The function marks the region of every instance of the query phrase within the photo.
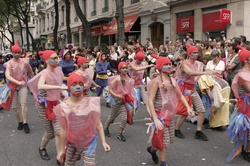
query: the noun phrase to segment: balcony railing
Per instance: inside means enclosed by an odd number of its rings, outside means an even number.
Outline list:
[[[108,12],[109,10],[109,6],[104,6],[106,7],[102,8],[102,13]]]
[[[95,10],[91,12],[91,16],[95,16],[96,14],[96,10]]]
[[[40,2],[36,7],[36,11],[38,14],[41,10],[45,9],[44,6],[44,4],[43,6]]]

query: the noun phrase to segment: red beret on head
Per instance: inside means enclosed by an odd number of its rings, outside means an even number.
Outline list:
[[[52,50],[47,50],[39,52],[39,55],[42,56],[42,57],[45,63],[48,59],[49,59],[51,55],[55,54],[56,52]]]
[[[125,62],[120,62],[118,66],[118,70],[120,71],[123,66],[126,65],[127,67],[127,63]]]
[[[68,89],[69,91],[71,86],[74,82],[82,82],[84,85],[84,82],[83,77],[79,74],[78,74],[75,72],[71,73],[70,73],[67,81]]]
[[[198,52],[198,48],[189,44],[186,44],[187,50],[187,54],[189,55],[193,53],[194,52]]]
[[[18,40],[16,40],[14,46],[12,46],[12,54],[13,52],[17,53],[21,53],[21,49],[18,44]]]
[[[158,71],[161,71],[162,67],[167,64],[171,64],[171,62],[168,57],[159,57],[156,61],[156,67]]]
[[[239,46],[236,47],[241,50],[238,54],[240,62],[244,62],[246,59],[250,58],[250,51],[247,50],[243,47]]]
[[[141,60],[141,62],[144,58],[144,53],[140,51],[138,52],[137,53],[135,59],[137,60]]]
[[[77,60],[77,65],[80,66],[84,63],[89,61],[88,60],[88,59],[84,57],[78,56],[76,56]]]

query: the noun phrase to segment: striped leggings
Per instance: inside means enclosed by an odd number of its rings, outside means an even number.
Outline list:
[[[39,120],[42,122],[43,128],[45,131],[45,132],[44,136],[48,139],[50,140],[54,138],[56,136],[54,135],[59,135],[60,131],[60,122],[57,116],[56,115],[56,119],[53,121],[49,120],[46,118],[46,114],[45,112],[46,108],[42,105],[40,105],[37,101],[36,104],[36,110],[38,114]]]
[[[115,99],[116,104],[111,106],[111,116],[107,119],[106,124],[108,124],[108,125],[115,122],[114,121],[118,116],[120,113],[121,115],[122,120],[120,126],[121,128],[125,128],[127,121],[127,113],[125,105],[126,104],[122,103],[124,102],[118,99]]]
[[[13,99],[11,105],[11,106],[13,109],[18,108],[19,104],[18,103],[18,96],[19,98],[19,102],[22,104],[27,104],[27,98],[28,90],[26,85],[24,86],[19,86],[17,87],[18,91],[17,89],[14,93]]]
[[[83,154],[84,160],[84,165],[87,166],[95,166],[95,151],[94,154],[92,156],[88,156],[87,151],[89,146],[87,146],[81,149],[76,148],[70,143],[69,143],[66,149],[66,153],[64,154],[66,154],[65,165],[63,166],[74,166],[76,162],[81,156],[81,154]]]

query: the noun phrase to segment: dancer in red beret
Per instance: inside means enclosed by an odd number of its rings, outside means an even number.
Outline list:
[[[76,72],[77,73],[81,75],[83,77],[84,81],[84,88],[86,92],[85,95],[89,95],[91,94],[89,90],[92,84],[97,88],[101,88],[100,86],[96,84],[93,80],[94,73],[92,69],[89,68],[89,63],[88,59],[84,57],[76,56],[77,60],[77,64],[79,68]]]
[[[142,51],[140,47],[138,47],[138,51],[135,57],[135,60],[130,63],[128,67],[129,67],[129,74],[131,78],[135,81],[133,90],[134,104],[134,111],[138,108],[139,108],[141,101],[141,96],[144,101],[146,104],[147,102],[147,98],[148,98],[146,93],[141,93],[144,92],[146,91],[141,91],[141,88],[145,88],[145,87],[143,84],[142,86],[142,82],[145,70],[146,69],[149,67],[153,67],[155,65],[153,64],[144,66],[143,63],[142,63],[145,57],[143,52]],[[134,114],[134,112],[133,111],[132,114],[132,118]],[[146,107],[148,107],[147,104],[146,105]]]
[[[204,107],[201,99],[199,95],[195,89],[195,85],[200,75],[213,75],[217,72],[215,71],[203,71],[203,63],[197,61],[198,55],[198,51],[197,47],[186,44],[187,50],[187,51],[189,58],[182,62],[182,63],[177,70],[177,72],[180,77],[181,78],[177,78],[179,82],[179,86],[182,92],[190,106],[193,104],[194,107],[198,116],[196,134],[195,132],[195,137],[196,139],[200,139],[204,141],[208,141],[208,139],[206,135],[201,131],[204,119],[205,108]],[[180,103],[179,101],[176,112],[180,115],[177,121],[175,129],[175,136],[179,138],[183,139],[185,138],[181,131],[180,132],[180,128],[188,115],[188,112],[186,108],[181,101]]]
[[[66,90],[67,88],[66,86],[62,86],[64,74],[63,76],[62,68],[58,66],[58,57],[55,51],[49,50],[45,50],[40,54],[47,65],[46,69],[43,70],[34,77],[27,83],[36,100],[36,109],[37,113],[45,131],[44,135],[42,138],[41,143],[39,147],[39,151],[40,155],[43,160],[51,160],[46,150],[46,147],[49,141],[55,137],[55,141],[58,154],[59,150],[59,142],[60,124],[58,119],[55,115],[53,111],[53,107],[56,106],[61,98],[61,90]]]
[[[156,68],[161,73],[148,84],[148,103],[151,115],[153,121],[152,134],[151,136],[152,140],[152,146],[147,148],[147,150],[152,156],[152,160],[158,165],[159,161],[156,151],[159,150],[160,154],[160,166],[166,166],[166,155],[167,149],[172,142],[173,144],[174,134],[174,115],[175,117],[177,103],[179,99],[181,100],[187,109],[189,115],[193,116],[194,114],[181,92],[175,80],[170,75],[172,67],[171,61],[166,57],[159,57],[156,61]]]
[[[100,120],[100,97],[84,97],[84,81],[82,76],[74,72],[75,73],[70,74],[68,80],[68,90],[70,93],[70,97],[66,99],[54,108],[54,112],[58,117],[60,121],[61,126],[60,135],[60,151],[58,155],[57,154],[57,158],[62,164],[64,161],[64,166],[71,166],[75,165],[76,161],[80,159],[82,153],[84,157],[84,166],[95,166],[95,152],[97,144],[96,137],[97,139],[97,132],[99,133],[103,147],[106,152],[110,152],[110,146],[106,142],[102,124]],[[66,144],[66,150],[64,149]]]
[[[27,79],[27,73],[29,72],[31,78],[34,74],[30,65],[29,64],[29,59],[27,58],[21,58],[21,49],[18,45],[18,41],[17,40],[15,44],[12,48],[13,58],[4,64],[6,68],[5,76],[8,81],[8,85],[11,89],[11,93],[6,102],[7,103],[2,103],[1,105],[4,109],[9,110],[11,105],[15,113],[15,115],[19,123],[18,124],[18,130],[23,130],[24,128],[25,133],[30,133],[30,130],[27,121],[28,115],[27,98],[28,90],[26,85]],[[21,106],[21,112],[22,116],[20,115],[19,110],[19,103]],[[20,104],[18,101],[18,96],[19,98]]]
[[[242,64],[242,68],[235,76],[232,82],[232,89],[238,102],[237,101],[237,106],[236,106],[238,110],[232,118],[227,130],[227,136],[229,136],[231,140],[231,141],[235,143],[235,147],[229,155],[226,161],[230,163],[233,158],[238,155],[242,152],[243,156],[246,161],[250,162],[250,51],[249,51],[242,47],[238,46],[241,50],[239,53],[239,59]]]
[[[119,74],[115,76],[113,76],[108,79],[109,91],[112,97],[111,115],[107,120],[105,124],[105,128],[104,131],[106,136],[109,137],[111,136],[109,131],[109,127],[111,123],[113,123],[116,118],[117,118],[120,113],[121,115],[122,121],[121,121],[119,133],[117,137],[119,139],[124,142],[126,141],[125,137],[123,136],[123,132],[127,122],[132,125],[131,112],[133,109],[133,102],[132,91],[134,84],[134,80],[132,79],[127,75],[128,71],[128,66],[126,62],[120,62],[118,66]]]

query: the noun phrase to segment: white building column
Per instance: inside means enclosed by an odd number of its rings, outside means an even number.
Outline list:
[[[203,34],[202,30],[203,22],[202,20],[203,20],[202,14],[203,16],[202,11],[202,10],[200,7],[199,9],[195,9],[194,12],[194,39],[197,40],[202,40],[202,32]]]

